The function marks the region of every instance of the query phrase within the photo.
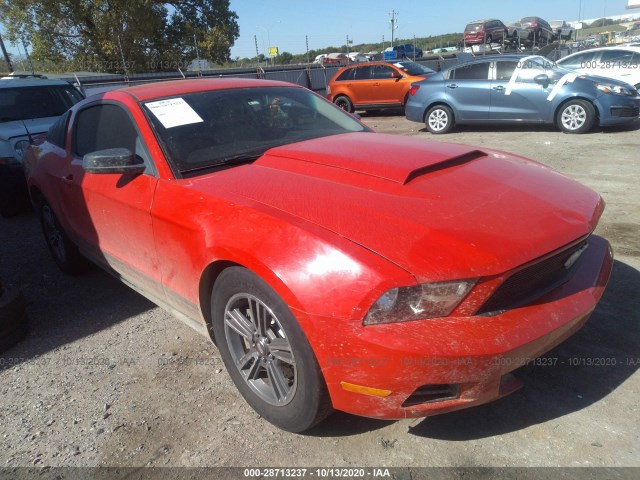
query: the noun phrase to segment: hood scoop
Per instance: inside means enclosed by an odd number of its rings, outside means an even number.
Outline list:
[[[436,142],[401,136],[362,132],[337,135],[305,141],[271,149],[254,164],[274,168],[283,168],[282,163],[275,161],[278,157],[325,166],[388,180],[403,185],[420,176],[439,170],[463,164],[487,156],[486,153],[468,146]]]

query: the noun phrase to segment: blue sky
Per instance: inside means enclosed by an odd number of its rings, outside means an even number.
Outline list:
[[[640,10],[626,10],[627,0],[538,0],[534,2],[500,0],[450,0],[446,1],[412,0],[313,0],[231,0],[231,8],[239,15],[240,35],[231,52],[232,57],[253,57],[256,53],[254,35],[257,39],[259,52],[263,53],[269,45],[278,47],[281,52],[302,53],[306,52],[305,35],[309,37],[309,49],[345,45],[347,35],[356,43],[369,43],[390,40],[389,13],[393,10],[397,11],[398,27],[395,33],[396,38],[410,38],[462,31],[467,22],[475,19],[493,17],[510,22],[525,16],[535,15],[548,19],[561,19],[568,20],[589,19],[628,13],[640,14]],[[19,53],[15,46],[7,44],[8,50],[14,53]]]
[[[305,53],[305,34],[309,37],[309,49],[345,45],[347,34],[356,43],[370,43],[390,40],[389,12],[394,9],[398,14],[398,28],[395,32],[396,37],[410,38],[462,31],[468,21],[489,17],[501,19],[507,23],[526,16],[539,16],[548,19],[578,20],[579,12],[582,19],[599,18],[603,16],[637,13],[640,17],[640,10],[626,10],[627,0],[537,0],[533,2],[518,0],[450,0],[446,1],[412,0],[327,0],[321,1],[297,0],[231,0],[231,7],[239,16],[240,36],[231,52],[232,57],[254,57],[256,52],[254,34],[258,41],[258,48],[261,54],[270,39],[271,46],[277,46],[281,52]]]

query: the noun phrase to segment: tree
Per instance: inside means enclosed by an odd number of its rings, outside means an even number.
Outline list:
[[[237,15],[229,9],[229,0],[197,0],[175,1],[143,0],[0,0],[0,14],[9,40],[14,43],[23,40],[31,45],[33,59],[42,62],[52,62],[66,68],[106,72],[122,71],[137,72],[160,70],[177,70],[196,58],[196,44],[199,55],[218,64],[229,60],[231,47],[239,35]]]
[[[279,55],[275,57],[275,63],[277,64],[286,65],[291,63],[294,57],[291,53],[285,51],[285,52],[280,53]]]

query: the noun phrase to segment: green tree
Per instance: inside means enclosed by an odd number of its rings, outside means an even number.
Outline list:
[[[285,52],[280,53],[279,55],[275,57],[275,63],[278,64],[282,65],[286,65],[291,63],[294,57],[291,53],[285,51]]]
[[[216,63],[222,63],[229,60],[231,47],[239,35],[237,16],[229,7],[229,0],[197,0],[175,1],[141,0],[0,0],[0,14],[9,40],[14,43],[23,40],[31,45],[34,61],[58,64],[61,69],[86,70],[106,72],[122,72],[125,66],[130,73],[159,70],[175,70],[186,65],[196,57],[196,46],[201,57]]]

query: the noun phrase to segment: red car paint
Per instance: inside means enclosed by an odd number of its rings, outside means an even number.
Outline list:
[[[160,83],[105,93],[74,106],[67,126],[66,149],[44,141],[30,149],[25,159],[31,196],[42,195],[51,205],[66,232],[90,258],[113,271],[128,284],[206,334],[209,317],[209,296],[214,277],[228,264],[241,264],[266,281],[288,305],[314,349],[335,409],[370,417],[395,418],[427,416],[490,401],[512,392],[519,385],[508,374],[527,360],[541,355],[575,332],[589,317],[603,293],[612,267],[612,255],[607,241],[592,234],[604,207],[600,195],[536,162],[502,152],[367,132],[328,136],[273,148],[253,163],[186,178],[176,177],[139,103],[213,89],[283,87],[281,82],[215,79]],[[71,148],[78,111],[95,102],[109,102],[122,106],[133,119],[155,164],[157,176],[144,174],[122,183],[122,174],[88,174]],[[363,326],[363,319],[376,300],[390,288],[458,279],[479,279],[473,289],[449,317]],[[587,237],[589,244],[567,282],[523,305],[488,315],[476,315],[482,305],[509,276]],[[458,384],[459,396],[449,400],[401,406],[420,385]],[[357,393],[343,388],[341,382],[392,391],[385,397]]]

